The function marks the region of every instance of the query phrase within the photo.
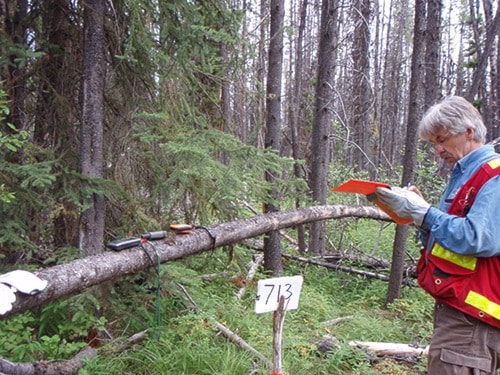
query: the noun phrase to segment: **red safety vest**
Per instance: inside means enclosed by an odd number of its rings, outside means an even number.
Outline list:
[[[423,249],[417,266],[418,274],[418,282],[421,287],[428,292],[439,302],[446,304],[471,316],[481,320],[495,327],[500,328],[500,256],[490,257],[478,257],[462,255],[452,252],[436,242],[429,244]],[[449,214],[465,217],[481,187],[491,178],[500,174],[500,159],[494,159],[485,164],[464,184],[456,195],[448,211]],[[430,247],[430,251],[426,251]]]

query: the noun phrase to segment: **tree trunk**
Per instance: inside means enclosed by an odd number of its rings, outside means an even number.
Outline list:
[[[370,68],[369,54],[370,40],[370,32],[369,28],[370,20],[370,0],[355,0],[353,6],[353,17],[354,27],[352,51],[353,70],[352,77],[352,95],[351,100],[353,141],[358,146],[353,149],[353,156],[352,161],[356,167],[356,170],[365,170],[371,156],[371,136],[373,133],[370,128],[369,113],[371,105]]]
[[[479,89],[486,77],[486,69],[488,64],[489,56],[493,51],[494,42],[498,36],[500,29],[500,10],[498,7],[496,14],[492,22],[487,25],[486,39],[484,48],[477,47],[478,60],[478,64],[473,74],[473,79],[470,87],[465,96],[471,103],[475,97],[479,95]],[[476,28],[478,27],[476,23],[472,24]]]
[[[38,73],[34,75],[31,79],[37,83],[35,113],[30,113],[34,120],[33,141],[36,146],[48,150],[60,158],[59,165],[70,171],[77,170],[78,121],[80,117],[79,106],[80,93],[78,84],[81,78],[81,30],[79,26],[71,23],[71,10],[70,3],[66,0],[48,0],[40,3],[42,31],[37,37],[45,41],[42,45],[46,55],[37,66]],[[68,192],[64,191],[65,177],[58,165],[58,170],[52,171],[56,176],[55,196],[60,196],[55,204],[61,207],[56,212],[34,211],[32,215],[37,226],[35,232],[39,238],[43,232],[47,230],[47,221],[51,220],[52,245],[56,248],[68,246],[77,246],[78,240],[78,210],[75,204],[67,198]],[[54,208],[48,205],[47,210]],[[34,242],[40,241],[36,238]]]
[[[377,208],[369,206],[365,207],[340,205],[331,206],[317,206],[288,211],[282,211],[266,215],[260,215],[250,218],[220,224],[209,227],[209,231],[202,229],[193,230],[189,235],[169,236],[162,240],[156,241],[155,246],[162,262],[172,261],[194,255],[206,251],[211,251],[216,247],[228,245],[272,231],[321,220],[350,217],[369,218],[379,220],[390,221],[389,217],[382,211]],[[33,296],[22,295],[18,294],[12,309],[0,318],[4,318],[23,311],[41,306],[61,298],[76,294],[96,285],[127,275],[134,274],[151,267],[150,259],[139,246],[119,252],[110,251],[82,258],[36,272],[41,279],[48,281],[48,285],[43,292]],[[215,244],[209,232],[216,235]]]
[[[292,84],[293,88],[290,103],[290,127],[292,154],[295,161],[303,160],[303,148],[301,135],[302,131],[301,121],[302,115],[302,96],[303,64],[303,50],[305,26],[308,6],[308,0],[302,0],[300,4],[298,33],[297,37],[294,78]],[[301,225],[297,227],[297,233],[299,252],[306,252],[305,228]],[[304,178],[304,174],[302,170],[302,166],[297,161],[294,165],[294,176],[298,178]],[[300,207],[301,203],[301,198],[296,198],[296,208]]]
[[[415,5],[415,11],[413,41],[413,50],[411,68],[410,93],[410,101],[409,106],[404,159],[402,182],[403,186],[413,182],[414,176],[414,168],[416,163],[417,145],[417,140],[416,131],[418,123],[418,119],[422,112],[422,107],[420,99],[422,86],[419,79],[423,73],[422,65],[424,50],[424,35],[425,3],[421,1],[417,1]],[[390,279],[385,303],[385,307],[399,297],[403,275],[404,258],[406,251],[406,243],[408,231],[408,226],[398,225],[396,229],[391,266]]]
[[[84,52],[82,90],[83,95],[82,110],[80,162],[81,173],[85,176],[92,178],[101,178],[103,165],[103,135],[104,105],[103,101],[104,93],[105,71],[104,26],[105,0],[85,0],[84,5]],[[80,235],[79,248],[86,255],[94,255],[103,251],[104,225],[104,197],[95,192],[90,199],[90,207],[80,216]]]
[[[13,54],[8,55],[9,64],[5,64],[0,75],[1,80],[5,82],[5,87],[9,100],[9,112],[6,116],[6,122],[14,125],[16,129],[24,129],[27,124],[25,124],[25,93],[27,77],[25,68],[28,63],[27,58],[23,61],[18,61],[20,56]],[[0,8],[0,20],[3,20],[3,29],[7,35],[8,39],[8,43],[15,47],[10,50],[17,50],[27,48],[26,43],[26,18],[28,3],[26,0],[20,0],[18,1],[6,1]],[[9,54],[5,49],[7,43],[4,40],[4,45],[0,47],[0,55]],[[11,132],[10,128],[7,127],[0,129],[4,132]]]
[[[325,205],[328,191],[328,173],[330,153],[330,143],[329,136],[331,123],[333,119],[333,100],[334,70],[336,57],[337,37],[337,26],[338,8],[337,0],[322,0],[320,32],[317,81],[312,134],[310,167],[311,173],[309,184],[314,202]],[[324,222],[316,222],[311,225],[309,244],[309,251],[322,254],[325,250],[326,237]]]
[[[97,355],[97,350],[88,346],[84,346],[76,356],[68,360],[59,362],[47,361],[40,360],[33,363],[14,363],[0,358],[0,374],[17,375],[76,375],[88,361]]]
[[[380,128],[379,135],[380,139],[379,154],[380,162],[386,169],[388,165],[401,164],[401,150],[400,145],[404,136],[404,129],[401,125],[404,115],[404,111],[401,104],[406,96],[406,78],[405,65],[403,62],[407,58],[405,54],[406,36],[409,31],[408,26],[411,12],[407,1],[402,1],[392,0],[389,9],[390,15],[386,41],[381,93],[381,110],[379,123]]]
[[[283,49],[284,4],[284,0],[271,0],[270,40],[269,49],[269,64],[267,80],[266,105],[267,114],[266,127],[265,147],[279,151],[281,142],[281,96]],[[278,232],[273,231],[266,234],[264,241],[264,265],[266,269],[272,271],[273,275],[278,275],[282,273],[280,237]],[[275,186],[272,189],[271,194],[275,202],[266,202],[264,205],[264,213],[278,212],[279,208],[276,203],[280,200],[278,188],[275,185],[276,178],[271,171],[266,171],[266,180]]]
[[[490,41],[491,47],[487,46],[489,66],[485,75],[489,77],[490,84],[487,88],[489,92],[484,96],[481,109],[484,122],[487,128],[487,133],[490,139],[496,139],[498,136],[498,128],[500,117],[496,116],[497,110],[500,106],[498,92],[498,69],[500,58],[498,52],[498,43],[500,43],[500,38],[496,38],[497,44],[494,37],[492,43]],[[494,23],[500,21],[496,18],[499,13],[498,7],[495,15],[494,16],[493,0],[483,0],[484,17],[486,26],[486,45],[491,34],[495,35],[499,35],[500,31],[497,24],[497,31],[494,30]]]
[[[261,20],[259,28],[260,34],[258,44],[258,54],[255,69],[255,74],[256,78],[255,87],[257,94],[255,114],[251,117],[252,119],[250,132],[255,132],[256,135],[253,144],[257,147],[263,147],[264,145],[263,126],[262,125],[265,121],[265,106],[266,102],[263,93],[265,89],[264,85],[266,74],[266,52],[265,47],[268,34],[269,17],[267,16],[269,7],[268,4],[268,0],[260,0],[260,16]]]
[[[441,43],[440,41],[441,31],[441,24],[442,0],[427,0],[427,18],[425,30],[425,41],[426,45],[425,52],[425,81],[424,104],[425,108],[428,108],[435,104],[440,95],[439,67],[440,60],[439,55]]]

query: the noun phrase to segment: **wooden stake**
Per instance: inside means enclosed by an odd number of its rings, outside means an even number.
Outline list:
[[[273,365],[273,375],[282,375],[282,359],[281,354],[283,325],[285,317],[285,311],[284,307],[285,303],[284,304],[285,299],[283,295],[280,298],[277,308],[274,312],[273,317],[273,348],[274,352]]]

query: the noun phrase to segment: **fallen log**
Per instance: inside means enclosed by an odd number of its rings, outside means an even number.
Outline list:
[[[87,361],[97,355],[97,350],[86,345],[76,356],[66,361],[57,362],[49,361],[39,361],[32,363],[14,363],[4,359],[0,359],[0,374],[19,375],[59,375],[63,374],[68,375],[77,374],[80,369],[84,366]]]
[[[354,217],[390,221],[389,217],[378,208],[366,206],[331,205],[329,206],[316,206],[287,211],[282,211],[229,222],[193,230],[190,234],[182,235],[172,235],[154,242],[155,248],[162,263],[188,257],[206,251],[210,251],[217,247],[233,244],[268,232],[311,222],[336,218]],[[17,298],[11,310],[0,316],[2,319],[20,312],[38,307],[61,298],[80,293],[89,288],[107,281],[115,280],[123,276],[137,273],[151,266],[151,259],[155,259],[156,255],[153,251],[149,256],[139,246],[118,252],[106,250],[104,253],[79,259],[35,272],[42,280],[47,280],[48,284],[45,290],[37,295],[31,296],[18,294]]]
[[[39,361],[31,363],[16,363],[0,358],[0,375],[63,375],[76,375],[85,365],[87,361],[93,358],[98,354],[98,350],[88,345],[80,350],[75,356],[70,359],[63,361]],[[117,353],[122,352],[130,347],[146,338],[148,331],[144,330],[123,341],[116,340],[115,342],[108,344],[107,349],[108,353]]]
[[[424,356],[428,354],[429,346],[416,345],[412,344],[395,343],[362,341],[349,341],[347,344],[352,347],[362,349],[369,353],[378,357],[399,357],[420,356]],[[330,335],[324,335],[322,339],[317,344],[318,350],[323,353],[327,353],[336,350],[340,349],[341,345],[338,339]]]
[[[419,355],[428,355],[428,346],[424,346],[408,344],[396,343],[373,342],[357,341],[352,341],[348,344],[354,347],[361,348],[373,353],[378,356],[396,356]]]

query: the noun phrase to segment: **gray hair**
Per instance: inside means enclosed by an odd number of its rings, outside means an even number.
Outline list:
[[[474,140],[483,143],[486,141],[486,134],[487,130],[483,122],[482,116],[479,112],[470,102],[463,98],[458,96],[449,96],[442,101],[430,107],[423,117],[418,126],[417,133],[420,139],[428,140],[440,130],[445,130],[454,135],[462,134],[468,129],[474,129]]]

